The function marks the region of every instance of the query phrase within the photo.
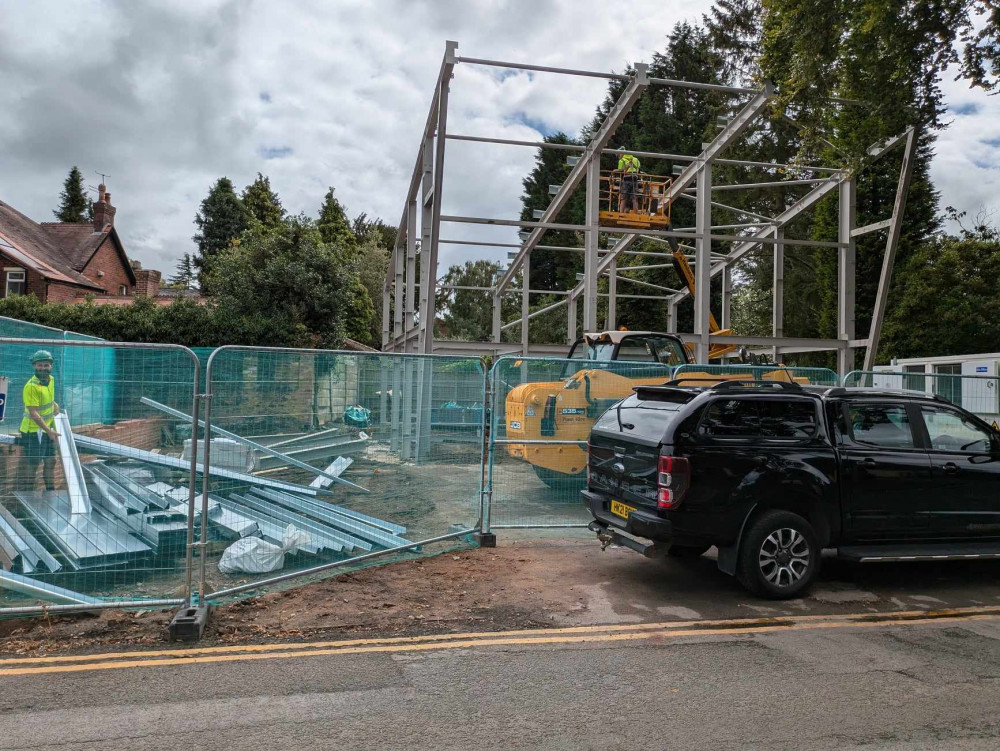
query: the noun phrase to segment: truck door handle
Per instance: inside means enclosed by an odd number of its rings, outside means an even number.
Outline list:
[[[958,474],[959,468],[954,462],[948,462],[941,466],[941,468],[945,474],[951,475]]]
[[[862,464],[866,467],[872,467],[876,466],[876,460],[871,457],[867,457],[862,460]]]

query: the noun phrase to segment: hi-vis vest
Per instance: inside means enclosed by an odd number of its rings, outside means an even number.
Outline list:
[[[24,406],[23,417],[20,427],[21,433],[30,433],[39,430],[37,423],[30,417],[29,407],[36,407],[45,424],[51,427],[55,426],[53,417],[54,407],[55,379],[50,375],[47,385],[42,385],[36,376],[32,376],[26,384],[23,390],[23,402]]]
[[[625,154],[619,159],[618,166],[618,170],[624,170],[627,174],[638,173],[640,170],[640,162],[636,157],[630,154]]]

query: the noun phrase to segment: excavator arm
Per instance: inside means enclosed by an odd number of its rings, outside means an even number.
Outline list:
[[[678,275],[686,286],[692,299],[695,300],[695,279],[693,271],[687,257],[679,247],[676,239],[672,237],[667,237],[672,250],[673,265]],[[715,344],[710,346],[709,359],[717,359],[737,349],[737,345],[729,345]],[[709,326],[710,334],[730,334],[731,330],[721,330],[712,312],[709,312]]]

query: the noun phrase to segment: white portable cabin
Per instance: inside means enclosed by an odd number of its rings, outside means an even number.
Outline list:
[[[992,423],[1000,421],[1000,353],[977,354],[898,359],[887,365],[874,366],[875,373],[891,373],[904,375],[874,375],[872,384],[877,387],[916,390],[939,395]]]

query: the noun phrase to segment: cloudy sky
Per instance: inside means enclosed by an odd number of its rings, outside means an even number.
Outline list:
[[[459,55],[597,70],[621,70],[627,63],[649,59],[676,21],[697,21],[711,3],[706,0],[607,2],[600,0],[299,0],[283,3],[248,0],[73,0],[0,0],[0,197],[37,221],[51,220],[65,174],[75,163],[94,187],[106,172],[119,228],[131,256],[170,275],[179,256],[192,249],[193,217],[210,185],[222,174],[243,187],[260,171],[269,176],[288,211],[315,214],[327,187],[333,185],[352,217],[361,212],[397,223],[446,39],[459,41]],[[531,140],[558,129],[575,134],[591,117],[606,85],[602,79],[527,74],[459,64],[452,86],[449,132]],[[975,213],[980,206],[1000,209],[1000,100],[948,81],[952,126],[940,136],[932,174],[946,204]],[[522,179],[534,162],[532,149],[448,142],[444,213],[517,218]],[[445,237],[514,240],[513,229],[451,226]],[[471,256],[504,259],[504,252],[443,246],[443,265]]]

